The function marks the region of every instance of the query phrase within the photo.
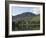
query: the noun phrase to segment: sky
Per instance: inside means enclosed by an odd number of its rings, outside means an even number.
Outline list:
[[[25,12],[31,12],[37,15],[38,14],[40,14],[40,8],[38,7],[19,7],[13,6],[12,9],[12,16],[17,16],[15,15],[21,14]]]

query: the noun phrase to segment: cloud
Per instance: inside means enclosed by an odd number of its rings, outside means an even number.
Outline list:
[[[37,14],[35,15],[40,14],[40,8],[38,6],[37,8],[33,8],[32,11],[32,13]]]
[[[40,14],[40,8],[38,7],[14,7],[13,5],[12,10],[12,14],[13,16],[24,13],[25,12],[31,12],[37,15],[38,14]]]

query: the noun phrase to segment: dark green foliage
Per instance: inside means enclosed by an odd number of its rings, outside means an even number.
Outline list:
[[[12,22],[12,29],[14,32],[15,28],[15,22]]]
[[[26,18],[26,20],[22,20],[15,23],[16,22],[13,22],[12,27],[13,27],[12,30],[15,31],[19,31],[30,30],[40,30],[40,16],[32,16],[31,21],[28,17],[28,21]]]

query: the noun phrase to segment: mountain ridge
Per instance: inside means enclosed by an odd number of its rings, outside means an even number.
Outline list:
[[[36,16],[34,13],[30,12],[24,12],[24,13],[14,16],[12,16],[12,20],[13,22],[16,21],[24,20],[25,19],[33,17],[31,16]]]

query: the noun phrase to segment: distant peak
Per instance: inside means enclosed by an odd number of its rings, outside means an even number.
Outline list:
[[[23,12],[26,13],[33,13],[31,12]]]
[[[27,13],[28,14],[35,14],[31,12],[24,12],[23,14]]]

